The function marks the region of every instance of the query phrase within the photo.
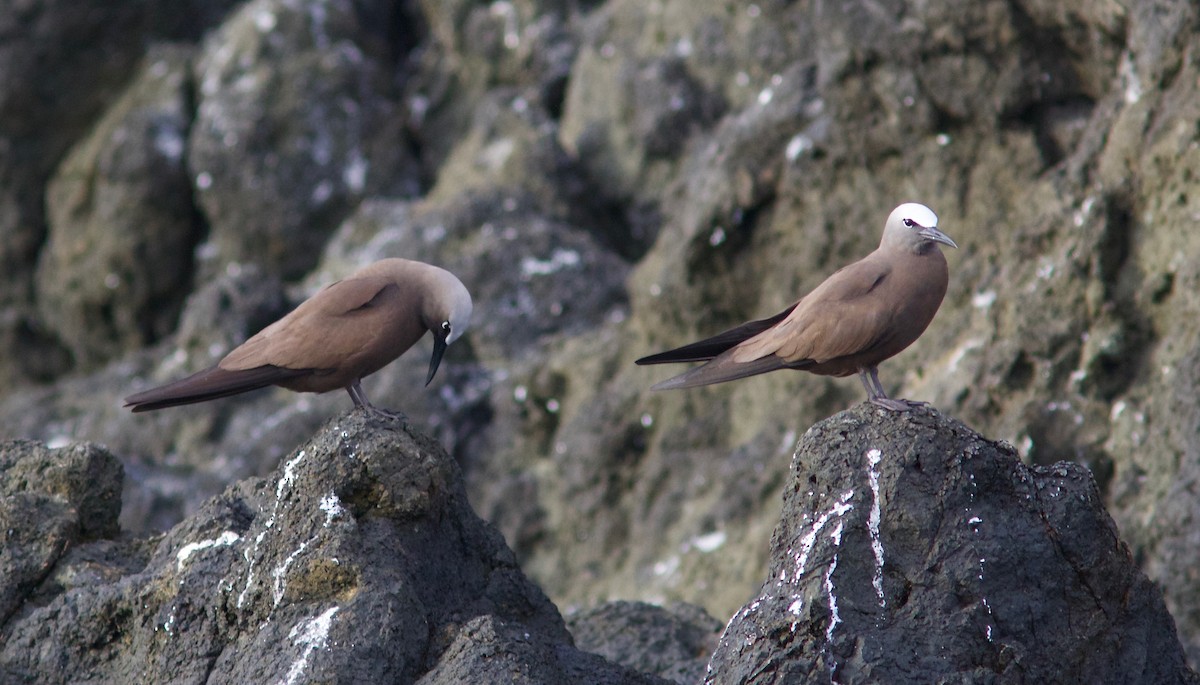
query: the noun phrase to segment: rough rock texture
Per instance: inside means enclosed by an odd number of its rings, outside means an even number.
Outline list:
[[[1089,470],[1066,461],[1050,467],[1026,467],[1011,446],[990,441],[930,409],[900,415],[865,405],[824,420],[805,433],[794,455],[781,521],[772,538],[769,573],[758,595],[733,616],[709,665],[707,683],[946,682],[1036,683],[1199,683],[1200,677],[1189,669],[1159,589],[1140,572],[1105,508]]]
[[[153,41],[194,41],[223,17],[232,0],[160,1],[115,4],[101,0],[78,2],[71,0],[30,3],[6,0],[0,4],[0,125],[0,275],[0,361],[0,385],[54,378],[73,367],[71,357],[43,323],[33,278],[47,236],[46,183],[65,153],[106,115],[104,109],[118,99],[125,84]],[[150,136],[138,130],[132,140],[135,146]],[[103,336],[95,341],[99,347],[110,342]]]
[[[120,466],[109,453],[86,444],[54,451],[29,442],[8,443],[0,454],[6,526],[11,531],[5,541],[0,670],[7,682],[174,682],[217,683],[280,682],[413,682],[429,684],[475,682],[647,684],[663,682],[576,650],[556,608],[520,571],[498,532],[477,517],[468,505],[459,466],[436,443],[394,421],[356,411],[333,420],[283,462],[272,478],[240,482],[163,536],[139,543],[113,540]],[[37,541],[38,526],[62,521]]]
[[[284,459],[269,478],[240,481],[162,536],[118,536],[122,465],[108,450],[87,443],[52,450],[31,440],[0,443],[0,572],[0,676],[7,682],[205,682],[625,683],[766,682],[977,682],[1200,683],[1188,666],[1160,592],[1138,568],[1105,512],[1090,472],[1073,463],[1027,468],[1008,445],[991,442],[930,409],[898,415],[865,405],[823,421],[805,434],[796,452],[763,588],[724,628],[697,606],[617,602],[576,613],[567,625],[542,591],[525,577],[497,530],[477,517],[468,503],[462,471],[440,445],[396,420],[356,410],[339,416]]]
[[[1200,212],[1200,12],[1191,0],[1140,2],[1009,0],[851,3],[717,0],[256,1],[233,3],[17,3],[0,14],[0,421],[4,436],[107,443],[128,465],[122,522],[129,530],[167,530],[235,480],[267,473],[331,415],[348,407],[344,392],[317,397],[268,392],[148,417],[120,411],[120,396],[203,367],[310,291],[379,256],[417,256],[451,265],[479,298],[473,332],[454,346],[430,389],[420,387],[427,343],[365,383],[370,396],[427,429],[462,463],[473,504],[505,534],[525,569],[561,606],[585,607],[611,599],[694,603],[726,618],[760,585],[792,448],[806,427],[862,399],[856,382],[781,373],[715,388],[653,395],[646,389],[670,371],[633,367],[632,359],[782,308],[841,265],[873,249],[888,211],[906,199],[927,202],[962,248],[950,254],[951,292],[925,337],[880,372],[889,391],[928,401],[985,434],[1014,444],[1027,464],[1084,463],[1139,565],[1163,590],[1193,664],[1200,656],[1200,602],[1195,581],[1200,478],[1200,233],[1193,229]],[[82,238],[113,265],[135,264],[138,242],[115,219],[161,212],[156,165],[106,166],[145,151],[152,121],[120,109],[131,101],[180,104],[189,185],[162,220],[161,246],[190,264],[152,258],[145,274],[127,274],[90,259],[61,259],[64,237]],[[96,170],[96,198],[77,215],[45,210],[68,169]],[[144,72],[166,40],[192,64],[182,83]],[[104,292],[110,272],[131,299]],[[115,120],[129,137],[101,139]]]
[[[614,662],[641,672],[651,673],[680,684],[700,683],[705,675],[707,662],[714,649],[721,630],[721,624],[697,606],[678,603],[666,608],[639,602],[615,601],[567,617],[567,624],[578,648],[601,655]]]
[[[188,87],[191,50],[159,49],[150,52],[121,98],[109,108],[95,129],[70,152],[51,179],[46,195],[50,231],[38,265],[37,286],[45,324],[67,345],[77,366],[90,367],[126,351],[138,349],[170,333],[177,321],[182,295],[191,287],[192,255],[200,231],[183,158],[191,116]]]
[[[5,624],[37,587],[56,574],[56,564],[69,548],[93,540],[115,536],[118,530],[122,468],[120,461],[101,446],[82,444],[53,450],[33,441],[9,441],[0,443],[0,551],[0,625]]]
[[[393,16],[390,2],[372,10],[354,3],[318,0],[308,4],[279,0],[253,0],[242,5],[216,33],[210,35],[196,64],[197,100],[187,159],[194,175],[198,201],[211,225],[210,236],[222,262],[252,261],[283,277],[296,278],[313,266],[329,234],[366,193],[412,194],[417,190],[415,161],[409,155],[399,112],[386,75],[393,52],[408,46],[386,44],[387,20]]]

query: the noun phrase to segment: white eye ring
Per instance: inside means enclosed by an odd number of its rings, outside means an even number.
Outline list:
[[[906,217],[903,221],[904,225],[908,227],[913,228],[917,226],[916,222]]]
[[[446,321],[441,323],[441,327],[442,331],[449,334],[451,330],[451,326],[450,322]]]

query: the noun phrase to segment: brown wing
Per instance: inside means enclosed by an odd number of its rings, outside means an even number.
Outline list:
[[[286,316],[266,328],[229,353],[219,364],[221,368],[231,370],[251,369],[265,365],[320,370],[334,369],[360,351],[365,341],[374,339],[385,326],[385,317],[397,315],[372,306],[379,298],[386,297],[391,289],[399,288],[392,279],[380,276],[341,280],[321,290]]]
[[[788,316],[776,326],[730,350],[732,362],[745,363],[772,356],[779,357],[784,365],[793,367],[808,362],[820,363],[832,359],[862,352],[877,344],[889,328],[894,309],[887,300],[887,290],[884,286],[891,273],[890,265],[873,254],[836,272],[804,298]]]

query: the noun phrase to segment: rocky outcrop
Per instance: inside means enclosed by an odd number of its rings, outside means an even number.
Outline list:
[[[360,412],[340,416],[289,456],[270,478],[240,482],[163,536],[136,541],[115,536],[121,464],[104,449],[86,445],[53,450],[25,441],[0,447],[5,538],[0,593],[0,671],[8,682],[66,683],[71,682],[417,682],[425,684],[483,682],[646,684],[663,683],[575,649],[559,613],[542,592],[525,578],[498,532],[475,515],[468,504],[459,467],[436,443],[395,421]]]
[[[417,167],[404,132],[403,121],[389,73],[396,52],[410,46],[387,43],[388,22],[396,20],[396,2],[382,2],[375,8],[349,3],[323,2],[310,6],[276,0],[253,0],[242,5],[206,41],[195,65],[196,100],[187,158],[199,204],[209,225],[215,263],[254,261],[272,274],[295,279],[313,268],[328,237],[364,196],[380,194],[406,196],[418,191]]]
[[[112,105],[89,136],[75,146],[58,168],[46,191],[50,230],[45,248],[41,251],[37,274],[37,290],[44,323],[68,347],[77,365],[89,368],[169,334],[177,323],[183,296],[191,286],[193,252],[198,241],[199,217],[192,205],[191,185],[184,154],[191,119],[189,87],[191,50],[158,48],[148,54],[121,98]],[[146,269],[149,263],[163,268]]]
[[[708,668],[707,683],[948,682],[1043,683],[1200,683],[1200,676],[1189,669],[1159,589],[1140,572],[1104,508],[1091,472],[1073,462],[1033,468],[1023,465],[1012,446],[986,440],[958,422],[926,409],[900,415],[865,405],[822,421],[805,433],[792,460],[791,481],[785,489],[783,517],[772,538],[768,577],[757,595],[732,617]]]
[[[0,561],[0,671],[4,682],[254,682],[624,684],[991,681],[995,682],[1196,683],[1158,589],[1138,570],[1103,506],[1091,475],[1079,465],[1024,467],[1010,446],[989,441],[931,409],[899,415],[865,405],[825,420],[804,434],[795,455],[771,549],[760,550],[771,570],[759,593],[722,626],[697,606],[613,602],[575,613],[566,624],[555,606],[522,572],[497,530],[474,515],[459,466],[437,443],[398,420],[356,410],[332,420],[284,459],[268,478],[240,481],[163,535],[142,538],[118,533],[122,465],[108,450],[86,443],[53,450],[27,440],[0,444],[0,523],[5,531]]]
[[[0,308],[0,383],[6,386],[59,377],[77,365],[68,351],[79,354],[83,346],[56,337],[55,310],[41,311],[48,299],[83,300],[82,294],[61,292],[48,298],[35,287],[35,271],[47,243],[47,183],[65,157],[104,118],[108,127],[118,117],[105,111],[120,99],[119,110],[131,104],[129,95],[122,97],[123,86],[146,56],[147,46],[157,42],[198,41],[234,4],[233,0],[141,3],[134,5],[56,0],[27,6],[7,2],[0,18],[0,170]],[[106,169],[95,182],[125,201],[153,185],[173,187],[174,174],[153,180],[127,174],[137,168],[143,176],[160,173],[164,168],[138,153],[153,151],[145,145],[156,138],[152,129],[161,124],[168,140],[179,123],[168,113],[163,122],[142,116],[139,128],[126,130],[125,145],[94,143],[89,154],[75,155],[76,169]],[[93,205],[76,195],[70,205],[91,207],[93,217],[110,213],[118,203]],[[187,195],[176,208],[170,223],[190,227]],[[111,332],[95,338],[98,353],[112,346]],[[91,235],[83,242],[120,243],[120,238]],[[66,222],[77,230],[88,223],[85,217],[69,216]],[[118,277],[156,281],[163,278],[117,273]],[[98,286],[110,272],[106,265],[95,265],[99,273]],[[163,96],[172,90],[170,75],[162,79]],[[96,153],[108,152],[107,164],[97,164]],[[141,196],[155,208],[164,198]],[[134,214],[154,211],[125,204]],[[113,254],[117,263],[128,262],[127,255]],[[85,350],[84,360],[104,358]],[[126,240],[126,248],[138,241]]]
[[[38,442],[12,441],[0,446],[0,547],[0,625],[6,624],[29,598],[37,596],[39,587],[54,585],[63,574],[58,565],[62,557],[81,544],[115,537],[118,531],[117,521],[120,510],[120,490],[123,472],[120,461],[104,448],[86,444],[51,451]]]

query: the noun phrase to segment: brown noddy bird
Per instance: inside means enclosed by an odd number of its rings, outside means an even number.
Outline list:
[[[905,349],[923,333],[939,308],[948,286],[948,267],[938,243],[957,248],[956,243],[937,228],[938,216],[923,204],[905,203],[896,208],[887,218],[880,246],[868,256],[835,272],[806,296],[783,311],[767,319],[751,321],[707,339],[637,360],[637,365],[701,361],[706,363],[653,386],[655,390],[695,387],[738,379],[781,369],[793,369],[840,377],[857,373],[872,403],[898,412],[923,403],[888,398],[878,379],[877,365]]]
[[[274,385],[298,392],[326,392],[345,387],[356,406],[374,410],[359,381],[397,358],[429,331],[435,340],[426,385],[432,380],[447,347],[466,330],[472,309],[471,297],[459,279],[444,269],[420,262],[390,257],[370,264],[345,279],[325,287],[292,311],[227,354],[214,366],[183,379],[127,397],[124,405],[137,412],[207,401]]]

